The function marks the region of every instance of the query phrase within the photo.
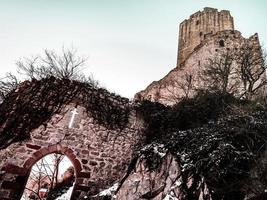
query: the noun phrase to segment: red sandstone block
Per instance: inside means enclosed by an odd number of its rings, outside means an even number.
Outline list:
[[[57,145],[53,145],[48,147],[49,148],[49,152],[52,153],[53,152],[57,152]]]
[[[84,159],[82,159],[82,164],[87,164],[88,162],[88,160]]]
[[[32,167],[33,163],[34,165],[37,160],[36,158],[30,158],[24,163],[23,167],[27,169],[30,169],[28,168]]]
[[[81,178],[76,178],[75,182],[77,185],[82,184],[83,184],[83,180],[85,179]]]
[[[66,155],[71,161],[76,159],[76,156],[72,153],[68,153],[70,154],[66,154]]]
[[[37,160],[41,158],[42,156],[43,158],[43,153],[42,155],[41,151],[37,151],[33,153],[33,158],[34,156]]]
[[[90,172],[80,172],[80,177],[85,178],[90,178],[91,176]]]
[[[49,148],[44,148],[40,150],[40,153],[44,156],[45,156],[50,153],[54,153],[50,151]]]
[[[89,165],[96,166],[97,164],[98,163],[94,161],[90,161],[89,164]]]
[[[4,181],[2,184],[2,188],[5,189],[19,190],[21,186],[19,184],[12,182],[8,181]]]
[[[25,145],[29,148],[37,150],[41,148],[41,146],[33,144],[28,143]]]
[[[61,152],[65,154],[68,150],[72,151],[72,150],[66,147],[61,146],[63,147],[61,147]]]
[[[74,153],[72,149],[67,148],[65,152],[65,155],[73,154]]]
[[[101,157],[107,157],[109,156],[105,153],[103,153],[102,152]]]
[[[5,168],[4,166],[2,170],[3,170],[8,173],[12,174],[23,175],[27,173],[27,170],[24,168],[19,167],[11,164],[6,165]]]
[[[99,152],[91,151],[90,154],[98,156],[99,154]]]
[[[89,154],[89,151],[87,150],[82,150],[81,153],[84,154]]]
[[[57,148],[57,152],[63,153],[62,152],[62,148],[61,144],[57,144],[56,146]]]
[[[106,165],[105,162],[101,162],[100,164],[100,168],[101,166],[102,168]]]
[[[73,164],[77,174],[80,174],[81,169],[82,171],[81,165],[78,159],[73,159],[75,160],[71,160]]]
[[[105,159],[101,158],[96,157],[95,160],[100,161],[105,161],[103,160]]]
[[[85,185],[76,185],[75,188],[77,190],[85,191],[85,192],[89,191],[90,187]]]

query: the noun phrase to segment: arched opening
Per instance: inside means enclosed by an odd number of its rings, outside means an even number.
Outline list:
[[[70,200],[71,198],[76,176],[74,166],[68,157],[63,154],[55,153],[50,153],[37,161],[32,167],[22,196],[20,200]]]

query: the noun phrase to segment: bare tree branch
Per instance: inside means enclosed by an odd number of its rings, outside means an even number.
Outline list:
[[[251,99],[255,93],[256,93],[262,88],[266,85],[267,81],[266,80],[266,55],[261,48],[258,48],[254,45],[249,43],[245,43],[239,50],[236,54],[236,59],[238,67],[238,73],[242,82],[243,89],[244,93],[240,96],[247,98],[247,99]]]
[[[19,82],[16,76],[12,75],[11,73],[7,73],[5,77],[1,79],[0,80],[0,103],[5,99],[6,95],[10,93],[12,90],[16,89],[19,83]]]

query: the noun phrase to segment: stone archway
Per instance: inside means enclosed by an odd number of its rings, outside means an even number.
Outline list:
[[[23,166],[17,166],[13,164],[8,164],[1,169],[3,170],[8,174],[13,177],[12,180],[14,181],[4,181],[2,185],[2,186],[9,194],[9,198],[6,199],[15,200],[20,199],[22,195],[29,176],[31,171],[32,166],[42,158],[49,154],[55,153],[65,155],[71,162],[74,168],[76,176],[71,199],[74,199],[76,195],[75,194],[76,188],[79,183],[80,178],[82,173],[81,170],[82,170],[81,165],[79,161],[74,153],[72,149],[68,148],[68,147],[57,144],[45,147],[42,148],[34,145],[31,146],[32,149],[36,149],[36,151],[29,156]]]
[[[72,194],[76,176],[74,167],[72,163],[67,156],[63,154],[53,153],[47,155],[43,157],[39,160],[32,166],[31,171],[29,176],[22,196],[20,200],[41,199],[61,199],[70,200],[71,194]]]

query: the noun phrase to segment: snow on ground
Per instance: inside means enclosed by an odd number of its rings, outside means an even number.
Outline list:
[[[57,200],[70,200],[73,189],[73,186],[71,186],[71,187],[67,190],[68,191],[59,197],[55,199]]]

